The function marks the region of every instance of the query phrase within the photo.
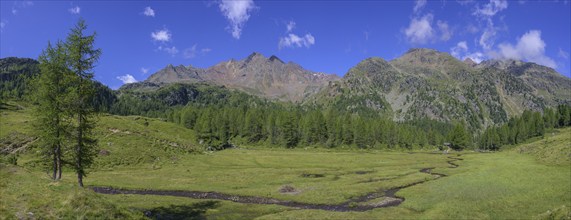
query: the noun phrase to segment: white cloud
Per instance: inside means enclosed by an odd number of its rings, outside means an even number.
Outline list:
[[[12,14],[17,15],[19,11],[19,9],[23,9],[29,7],[34,6],[34,3],[31,1],[15,1],[13,5],[11,10]]]
[[[478,28],[469,25],[468,32],[474,34],[481,31],[478,41],[478,45],[488,54],[492,51],[495,46],[499,30],[500,31],[504,31],[508,29],[504,22],[503,27],[499,27],[494,25],[494,17],[500,12],[508,8],[508,4],[507,0],[489,0],[489,2],[483,5],[483,6],[477,3],[475,5],[473,15],[477,17],[479,22],[481,22]],[[502,17],[499,22],[503,21]]]
[[[183,57],[186,59],[191,59],[196,57],[199,55],[204,55],[207,53],[212,51],[213,50],[209,48],[205,48],[199,49],[198,48],[197,44],[196,44],[189,48],[186,48],[183,52]]]
[[[437,25],[439,29],[440,33],[440,40],[444,41],[448,41],[452,36],[452,30],[450,30],[448,23],[444,21],[439,21],[441,20],[437,21]]]
[[[166,29],[161,30],[157,30],[157,31],[151,33],[151,37],[156,41],[166,42],[170,41],[172,36],[169,30],[165,28]]]
[[[467,26],[466,26],[465,30],[467,30],[465,31],[471,34],[474,34],[478,32],[479,30],[479,28],[472,24],[471,24]]]
[[[4,27],[6,26],[8,22],[5,20],[1,20],[0,23],[0,31],[3,31]]]
[[[252,0],[219,0],[219,8],[223,15],[226,17],[230,24],[228,28],[234,38],[239,39],[241,35],[242,30],[245,24],[248,20],[251,12],[257,8]]]
[[[150,7],[145,7],[143,13],[146,16],[154,17],[155,15],[155,11]]]
[[[434,37],[434,32],[431,24],[433,19],[432,14],[428,14],[420,18],[413,18],[410,23],[408,28],[404,30],[404,32],[409,42],[415,44],[424,44],[430,41]]]
[[[457,45],[451,48],[451,55],[459,59],[463,56],[462,55],[468,51],[468,47],[466,41],[460,41],[462,42],[458,42]]]
[[[498,51],[492,51],[490,54],[492,57],[502,59],[510,59],[523,60],[543,65],[550,67],[555,68],[557,67],[556,63],[550,58],[545,55],[545,50],[546,44],[541,38],[541,31],[537,30],[531,30],[518,38],[516,46],[509,43],[503,43],[498,46]]]
[[[141,71],[142,74],[146,74],[150,71],[149,70],[148,68],[141,67],[140,71]]]
[[[413,9],[413,16],[408,26],[402,31],[406,37],[406,39],[409,43],[416,44],[421,44],[432,43],[438,40],[444,41],[448,41],[452,37],[453,33],[448,23],[448,22],[440,20],[436,21],[436,24],[433,23],[434,17],[432,13],[428,13],[422,16],[419,14],[426,5],[428,1],[424,0],[416,0]]]
[[[479,44],[483,49],[488,50],[492,49],[495,43],[497,32],[497,27],[494,26],[493,22],[490,17],[490,19],[487,19],[487,25],[482,33],[482,34],[479,39]]]
[[[23,1],[21,3],[23,8],[24,7],[29,7],[34,5],[35,4],[31,1]]]
[[[194,45],[190,48],[185,49],[183,53],[183,57],[186,59],[191,59],[195,57],[196,57],[197,49],[196,50],[197,45],[196,44]]]
[[[498,13],[499,12],[505,9],[507,9],[508,5],[508,4],[507,0],[490,0],[490,2],[482,7],[481,8],[477,6],[475,11],[474,12],[475,15],[478,15],[487,17],[491,17]]]
[[[478,63],[478,64],[484,60],[485,59],[485,55],[483,53],[479,52],[475,52],[473,53],[469,53],[462,57],[462,60],[469,58],[476,63]]]
[[[565,51],[560,48],[559,47],[558,56],[558,57],[562,58],[566,60],[569,59],[569,53]]]
[[[138,82],[132,75],[128,74],[125,75],[116,77],[116,78],[120,80],[125,84],[134,83]]]
[[[287,27],[287,31],[288,33],[290,32],[295,28],[296,24],[294,21],[290,21],[286,26]]]
[[[463,6],[466,5],[470,4],[474,2],[474,0],[456,0],[456,2]]]
[[[426,0],[417,0],[415,3],[415,5],[413,9],[414,13],[416,13],[423,9],[425,6],[427,2]]]
[[[480,52],[477,52],[469,53],[469,48],[466,41],[460,41],[455,46],[451,48],[451,55],[455,57],[460,60],[464,60],[468,58],[475,62],[476,63],[478,63],[482,62],[485,58],[484,54]]]
[[[305,34],[307,35],[301,37],[295,34],[291,33],[284,37],[280,38],[278,45],[279,49],[281,49],[287,47],[293,47],[291,48],[300,47],[304,47],[309,48],[310,46],[315,44],[315,38],[310,34]]]
[[[282,48],[289,47],[293,48],[300,47],[304,47],[309,48],[310,46],[315,44],[315,38],[309,33],[302,36],[296,35],[298,34],[291,33],[294,28],[295,28],[296,24],[295,22],[291,21],[286,25],[286,32],[288,33],[286,36],[279,38],[278,44],[278,48],[281,50]]]
[[[177,48],[174,46],[172,47],[170,47],[164,48],[164,52],[165,51],[173,56],[174,56],[179,52]]]
[[[179,50],[174,46],[170,47],[165,47],[159,46],[158,49],[159,51],[163,51],[168,53],[169,54],[174,57],[177,53],[178,55]]]
[[[487,28],[482,34],[479,40],[479,42],[480,46],[486,50],[488,50],[492,48],[495,42],[495,38],[496,32],[493,28]]]
[[[69,13],[74,14],[80,14],[81,10],[82,9],[78,6],[76,6],[68,9]]]

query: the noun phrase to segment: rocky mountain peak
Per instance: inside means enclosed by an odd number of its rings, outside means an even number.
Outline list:
[[[244,63],[248,63],[253,61],[257,61],[264,60],[267,58],[264,55],[258,52],[255,52],[251,53],[245,60],[244,58]]]
[[[439,51],[433,49],[427,48],[411,48],[404,54],[424,54],[435,53],[439,53]]]
[[[467,58],[462,62],[470,66],[474,66],[478,64],[476,63],[472,60],[473,59]]]
[[[410,49],[410,50],[402,56],[390,61],[392,65],[408,73],[425,75],[430,76],[437,74],[441,77],[447,77],[451,76],[454,78],[462,78],[464,74],[473,68],[447,53],[431,49],[420,48]]]
[[[510,59],[492,59],[490,60],[486,60],[480,63],[479,66],[484,67],[491,67],[504,70],[513,67],[520,66],[524,64],[524,62],[518,60]]]
[[[269,58],[269,62],[270,61],[274,62],[275,61],[279,62],[283,64],[285,64],[283,61],[276,56],[274,55],[273,55]]]
[[[408,50],[404,55],[396,59],[406,61],[412,63],[417,63],[434,64],[445,61],[450,60],[448,59],[453,58],[450,54],[432,49],[422,48],[415,48]]]

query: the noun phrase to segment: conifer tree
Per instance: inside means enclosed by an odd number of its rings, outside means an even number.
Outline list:
[[[295,147],[298,143],[299,141],[299,137],[297,129],[295,114],[291,113],[285,113],[287,114],[284,121],[283,122],[283,128],[281,129],[283,133],[283,138],[285,145],[287,148],[291,148]]]
[[[449,138],[452,148],[453,148],[457,150],[461,150],[467,147],[469,143],[469,137],[467,132],[463,123],[456,123],[456,124],[451,132],[449,136]]]
[[[71,33],[67,37],[66,43],[68,63],[69,68],[74,74],[73,80],[72,99],[71,115],[77,120],[74,125],[75,131],[73,134],[75,140],[73,152],[74,165],[73,167],[77,175],[79,186],[83,187],[83,179],[86,175],[85,169],[93,162],[95,155],[96,140],[93,135],[93,130],[95,126],[95,110],[91,102],[95,94],[93,83],[94,74],[93,69],[101,54],[101,50],[93,48],[96,34],[88,35],[84,33],[87,29],[87,25],[83,19],[80,19],[75,27],[71,29]]]
[[[64,45],[59,41],[53,48],[51,44],[42,52],[39,58],[41,74],[36,78],[35,83],[36,90],[35,94],[35,98],[38,105],[35,111],[35,128],[43,147],[42,151],[45,157],[52,161],[53,174],[52,178],[55,180],[61,179],[63,147],[70,132],[70,127],[67,107],[70,105],[68,96],[70,81],[73,75],[66,66],[66,54]]]
[[[559,120],[559,125],[560,127],[569,126],[571,125],[571,107],[566,105],[560,105],[558,106]]]

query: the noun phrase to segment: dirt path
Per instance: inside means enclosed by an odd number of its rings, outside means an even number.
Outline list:
[[[399,190],[420,184],[446,176],[445,174],[431,172],[433,168],[422,168],[419,172],[430,174],[436,178],[419,181],[394,188],[376,191],[360,197],[354,198],[339,204],[315,204],[281,200],[270,198],[250,196],[243,196],[214,192],[187,191],[177,190],[141,190],[117,189],[110,187],[103,187],[95,186],[89,187],[95,192],[103,194],[123,194],[152,195],[169,196],[186,197],[196,199],[214,199],[231,201],[240,203],[253,204],[272,204],[302,209],[318,209],[322,210],[343,212],[354,211],[366,211],[378,208],[398,206],[406,199],[395,195]],[[459,166],[453,162],[464,159],[456,157],[449,156],[447,162],[453,169]],[[385,198],[377,202],[371,201],[380,198]]]

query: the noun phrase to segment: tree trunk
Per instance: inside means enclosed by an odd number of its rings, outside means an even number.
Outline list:
[[[78,122],[78,128],[76,152],[76,171],[78,179],[78,185],[83,188],[83,173],[82,160],[83,154],[82,156],[83,134],[83,111],[82,111],[84,106],[82,94],[82,87],[83,79],[81,75],[82,70],[78,67],[78,73],[79,79],[78,88],[77,93],[78,91],[79,105],[77,110]]]
[[[83,132],[82,125],[83,127],[82,117],[81,113],[79,113],[78,118],[78,141],[76,149],[76,170],[78,177],[78,183],[80,187],[83,187],[82,176],[83,178],[82,165],[81,161],[82,155],[81,156],[82,141],[82,130]]]
[[[58,146],[57,149],[57,163],[58,175],[57,179],[60,180],[62,175],[62,169],[61,152],[61,146]]]
[[[52,149],[54,150],[53,155],[53,178],[51,179],[56,180],[57,176],[56,177],[58,168],[57,163],[57,148]]]
[[[58,180],[61,179],[61,141],[58,141],[58,142],[55,149],[54,162],[54,180]],[[59,140],[60,136],[60,120],[59,115],[57,119],[56,118],[57,126],[58,126],[56,135]],[[56,171],[58,172],[58,176],[56,178]]]
[[[85,186],[83,184],[83,180],[82,182],[83,177],[81,173],[78,172],[78,183],[80,187],[81,187]]]

